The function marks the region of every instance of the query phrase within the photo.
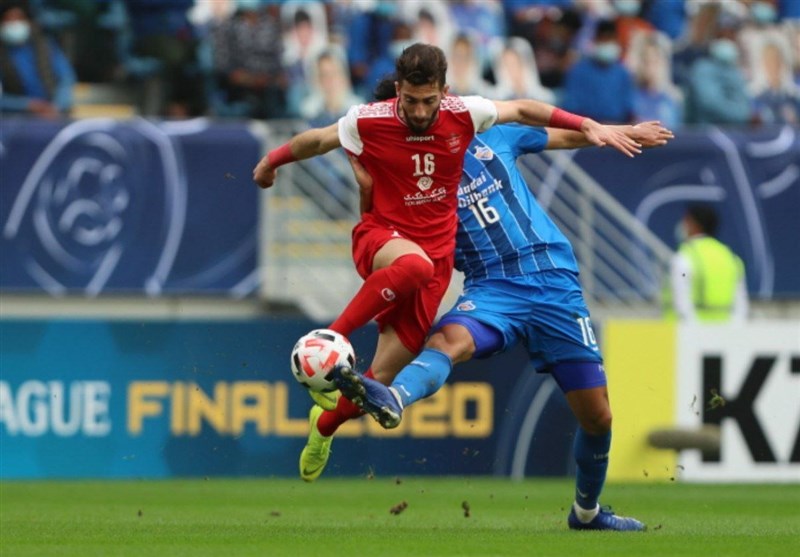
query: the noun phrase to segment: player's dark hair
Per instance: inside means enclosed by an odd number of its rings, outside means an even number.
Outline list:
[[[390,75],[381,79],[377,84],[373,92],[374,101],[383,101],[396,97],[396,92],[395,83],[397,80],[395,75]]]
[[[405,82],[416,86],[433,84],[441,88],[446,84],[447,63],[446,58],[442,50],[436,46],[419,43],[415,43],[405,49],[396,62],[396,73],[398,82]]]
[[[719,222],[716,211],[709,205],[701,204],[694,204],[687,207],[686,213],[691,219],[695,221],[705,234],[712,236],[716,234]]]

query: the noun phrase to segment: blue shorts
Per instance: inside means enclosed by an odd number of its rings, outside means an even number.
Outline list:
[[[463,318],[473,319],[498,331],[503,336],[503,345],[496,351],[504,351],[519,342],[524,342],[536,371],[547,371],[555,364],[563,362],[602,362],[602,356],[593,331],[588,311],[576,273],[566,270],[551,270],[523,276],[507,278],[490,278],[469,283],[453,308],[445,314],[437,325],[437,329],[449,321],[463,324]],[[477,357],[489,356],[478,351]]]

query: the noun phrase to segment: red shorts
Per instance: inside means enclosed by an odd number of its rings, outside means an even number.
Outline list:
[[[399,301],[379,314],[375,318],[381,332],[388,325],[393,327],[403,345],[415,355],[421,350],[429,333],[441,302],[450,284],[454,262],[454,253],[449,256],[432,260],[434,267],[434,276],[427,284],[412,295]],[[405,238],[394,229],[371,221],[362,221],[353,229],[352,242],[353,261],[360,276],[365,279],[371,274],[373,261],[376,254],[390,239]]]

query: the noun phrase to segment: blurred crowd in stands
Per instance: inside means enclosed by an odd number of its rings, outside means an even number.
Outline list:
[[[409,44],[420,41],[440,46],[449,56],[448,82],[453,93],[503,99],[528,97],[547,101],[601,121],[623,123],[657,119],[672,127],[688,124],[752,125],[786,123],[800,126],[800,0],[306,0],[0,0],[0,109],[4,114],[23,113],[45,117],[70,117],[75,106],[76,83],[124,92],[138,115],[174,118],[201,116],[248,118],[302,118],[317,126],[331,124],[353,104],[371,100],[375,83],[393,71],[393,59]]]

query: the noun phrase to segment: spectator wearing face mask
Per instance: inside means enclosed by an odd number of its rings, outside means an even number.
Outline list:
[[[42,117],[54,118],[68,114],[73,104],[72,90],[75,83],[74,71],[57,43],[44,35],[36,24],[32,22],[26,7],[22,3],[5,2],[0,5],[0,108],[0,112],[26,114]]]
[[[565,110],[577,112],[604,123],[627,123],[633,120],[633,101],[634,83],[631,73],[620,61],[621,50],[613,21],[603,20],[597,25],[590,54],[577,62],[567,73],[562,104]]]
[[[686,122],[692,124],[705,124],[740,125],[748,123],[751,118],[751,103],[744,73],[739,64],[740,53],[736,40],[738,21],[723,14],[720,20],[716,35],[709,45],[708,54],[698,59],[690,68],[686,90]]]

